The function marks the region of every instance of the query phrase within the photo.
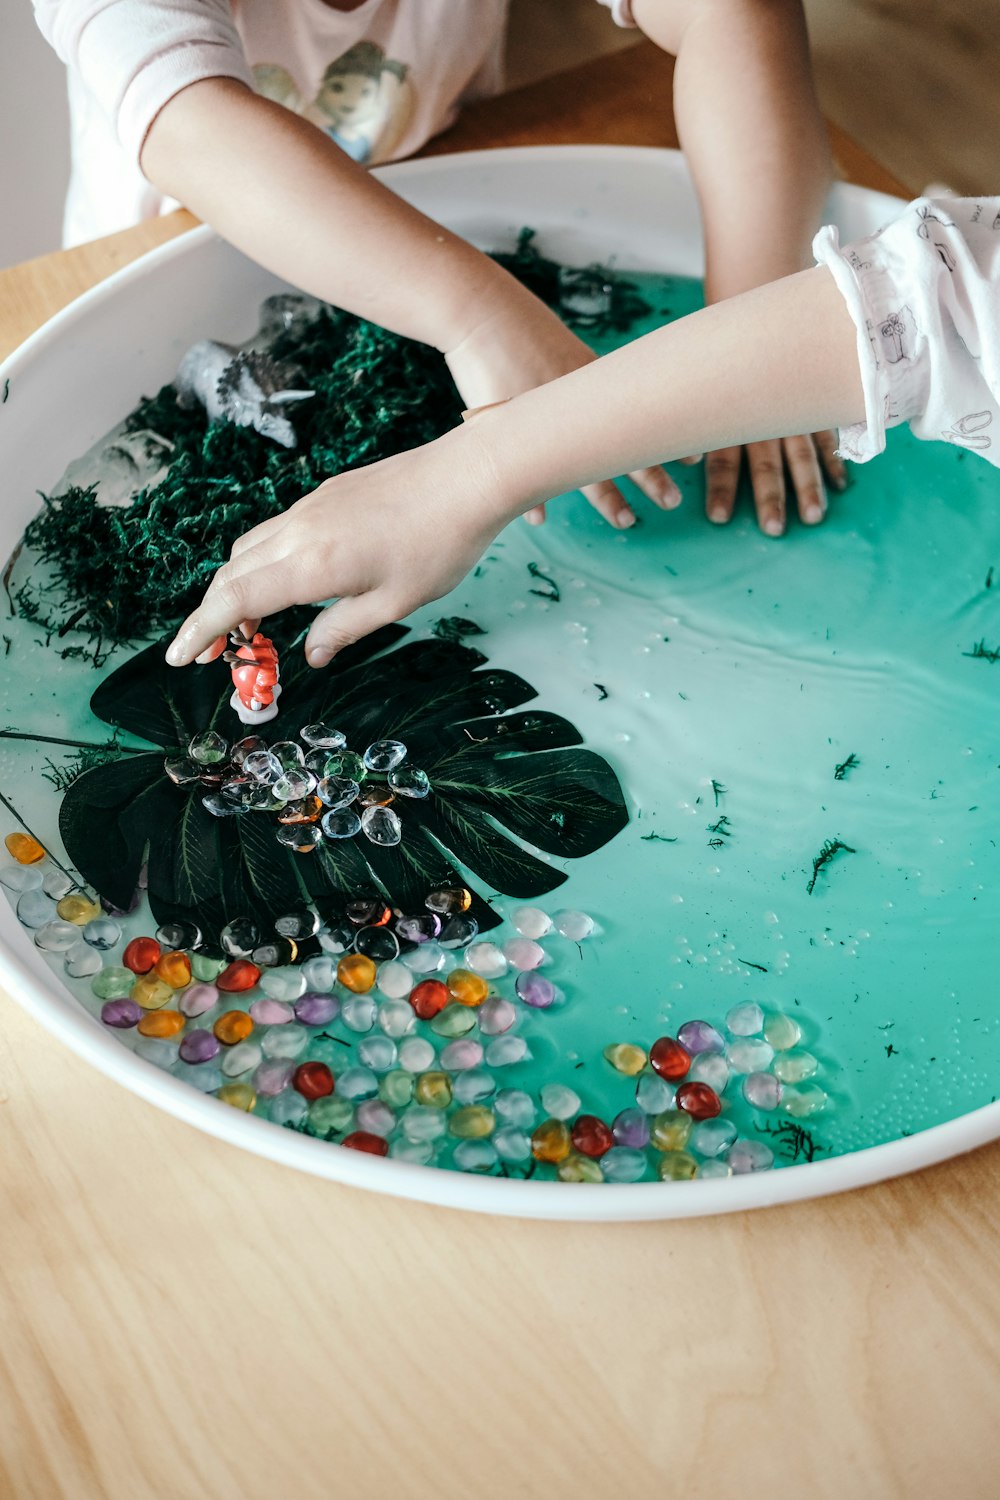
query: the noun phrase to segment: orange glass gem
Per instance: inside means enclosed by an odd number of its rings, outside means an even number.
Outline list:
[[[383,1138],[366,1131],[357,1131],[346,1136],[341,1144],[348,1148],[375,1155],[384,1156],[388,1153],[388,1142]]]
[[[219,990],[230,992],[242,992],[252,988],[259,982],[261,970],[247,959],[237,959],[232,962],[215,978],[214,983]]]
[[[179,950],[172,950],[161,954],[152,970],[154,975],[175,989],[185,988],[191,983],[192,975],[191,963],[187,954]]]
[[[480,976],[462,968],[455,968],[447,978],[447,988],[451,996],[457,1003],[470,1007],[478,1007],[486,999],[489,988],[488,983]]]
[[[218,1040],[228,1047],[246,1039],[254,1029],[254,1023],[251,1017],[245,1012],[237,1010],[229,1010],[218,1017],[213,1026],[213,1031]]]
[[[556,1164],[564,1160],[570,1153],[572,1143],[569,1129],[562,1120],[549,1119],[542,1122],[534,1131],[531,1138],[532,1155],[539,1161]]]
[[[676,1082],[685,1077],[691,1065],[691,1056],[681,1044],[671,1037],[661,1037],[653,1043],[649,1053],[649,1062],[654,1071],[669,1081]]]
[[[130,941],[123,952],[122,964],[136,974],[145,974],[151,971],[161,956],[161,947],[156,938],[141,936]]]
[[[34,837],[27,833],[15,831],[7,835],[4,840],[7,850],[18,863],[26,865],[36,863],[45,857],[47,851]]]
[[[148,1012],[140,1018],[137,1029],[142,1035],[161,1038],[171,1038],[183,1030],[185,1023],[185,1016],[174,1009],[163,1009]]]
[[[421,982],[413,989],[409,997],[410,1003],[419,1019],[429,1020],[439,1013],[449,1002],[449,993],[446,985],[438,980],[429,979]]]
[[[343,956],[338,963],[337,976],[338,980],[343,986],[356,993],[366,993],[373,987],[376,975],[376,964],[364,954],[352,953]]]
[[[325,810],[324,805],[318,796],[311,796],[294,803],[288,804],[278,815],[278,822],[283,824],[290,825],[315,822]]]

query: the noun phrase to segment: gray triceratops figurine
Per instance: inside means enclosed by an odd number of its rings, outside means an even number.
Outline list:
[[[240,426],[251,426],[263,436],[287,448],[297,447],[297,437],[291,421],[282,409],[313,396],[315,391],[289,388],[300,373],[262,353],[208,340],[194,345],[184,356],[174,382],[181,406],[203,405],[210,421],[228,421]]]

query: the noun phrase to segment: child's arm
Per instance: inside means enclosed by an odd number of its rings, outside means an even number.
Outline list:
[[[677,57],[672,90],[678,132],[698,194],[705,233],[707,302],[717,302],[810,266],[810,243],[818,224],[831,173],[829,147],[812,80],[806,29],[800,0],[631,0],[631,16],[649,38]],[[747,457],[759,523],[767,534],[779,536],[784,529],[786,508],[785,463],[801,520],[814,525],[825,513],[825,495],[817,448],[832,484],[843,487],[844,467],[834,455],[835,435],[827,431],[749,445]],[[706,510],[711,520],[724,523],[732,517],[742,453],[739,447],[709,452],[706,464]]]

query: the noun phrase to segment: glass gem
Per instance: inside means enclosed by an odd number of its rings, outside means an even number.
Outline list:
[[[368,926],[358,930],[355,942],[356,950],[379,963],[391,961],[398,957],[400,950],[399,940],[392,931],[384,927]]]
[[[429,1071],[421,1074],[416,1078],[414,1092],[417,1103],[429,1108],[445,1110],[452,1100],[452,1083],[447,1073],[440,1071]]]
[[[74,924],[60,920],[50,920],[34,930],[34,944],[45,952],[64,952],[80,941],[81,930]]]
[[[497,945],[489,941],[478,941],[469,946],[465,955],[465,963],[468,968],[488,980],[501,978],[507,971],[508,965],[503,953]]]
[[[246,810],[258,812],[280,812],[284,805],[273,794],[270,787],[262,785],[254,785],[248,792],[244,793],[242,804]]]
[[[238,768],[242,768],[248,756],[255,753],[267,752],[268,747],[266,741],[259,736],[247,736],[234,744],[230,753],[230,758],[233,765]]]
[[[387,808],[395,799],[394,794],[386,784],[368,781],[359,792],[358,801],[359,807],[366,808],[378,806]]]
[[[468,1034],[476,1025],[476,1018],[471,1007],[456,1002],[449,1004],[438,1014],[433,1017],[430,1024],[435,1034],[445,1037],[452,1038]]]
[[[401,961],[415,973],[422,974],[432,973],[441,968],[445,960],[445,954],[439,943],[434,940],[420,945],[401,954]]]
[[[414,1012],[405,999],[389,999],[381,1003],[378,1008],[377,1023],[386,1035],[397,1040],[402,1038],[414,1029],[415,1023]]]
[[[46,851],[39,841],[26,832],[15,831],[5,836],[4,843],[9,853],[19,864],[26,865],[34,864],[45,858]]]
[[[691,1115],[678,1109],[669,1109],[652,1118],[650,1125],[650,1144],[660,1151],[675,1151],[684,1148],[687,1144],[692,1130],[693,1122]]]
[[[496,1168],[498,1160],[497,1154],[491,1140],[462,1140],[455,1148],[453,1155],[453,1164],[462,1171],[473,1173],[489,1174]]]
[[[209,1059],[205,1062],[178,1067],[178,1074],[188,1084],[204,1094],[213,1094],[224,1085],[224,1078],[219,1068],[213,1060]],[[162,1039],[144,1039],[144,1046],[168,1047],[173,1044]]]
[[[363,1038],[357,1048],[357,1057],[362,1064],[377,1073],[383,1073],[394,1067],[398,1058],[397,1048],[393,1040],[384,1034],[374,1034]]]
[[[182,992],[177,1002],[180,1010],[187,1016],[193,1018],[206,1013],[218,1003],[219,993],[215,985],[205,982],[196,982]]]
[[[417,1165],[427,1165],[431,1162],[434,1152],[433,1144],[426,1142],[411,1142],[402,1138],[397,1138],[389,1145],[389,1156],[393,1159]]]
[[[530,1060],[531,1056],[527,1043],[523,1037],[510,1035],[502,1035],[493,1039],[486,1048],[486,1063],[492,1067],[503,1067]]]
[[[102,999],[114,999],[128,997],[136,978],[131,971],[121,966],[107,966],[94,977],[91,987],[93,994]]]
[[[732,1176],[732,1170],[727,1161],[720,1158],[710,1158],[699,1163],[698,1175],[699,1179],[720,1179]]]
[[[31,890],[44,891],[44,876],[41,870],[32,866],[22,866],[16,865],[0,868],[0,882],[7,888],[17,893],[24,893]],[[45,890],[46,895],[52,894]]]
[[[379,740],[368,746],[363,755],[363,761],[367,770],[380,774],[385,774],[401,765],[407,754],[406,746],[398,740],[385,739]]]
[[[367,771],[360,755],[350,751],[332,752],[327,762],[326,776],[347,778],[359,784],[363,783],[367,776]]]
[[[315,774],[303,767],[286,770],[270,789],[274,798],[285,804],[296,804],[313,794],[318,783]],[[307,821],[302,816],[299,821]]]
[[[178,1062],[179,1046],[176,1040],[138,1036],[134,1050],[137,1056],[164,1070],[173,1069]]]
[[[75,888],[75,882],[61,870],[51,869],[41,874],[41,885],[46,894],[56,902]],[[21,874],[32,867],[22,867]]]
[[[479,1028],[482,1035],[493,1037],[506,1033],[515,1024],[517,1017],[517,1009],[510,1000],[495,996],[487,999],[479,1009],[478,1018]]]
[[[310,991],[325,994],[329,993],[335,985],[337,965],[333,958],[324,952],[306,960],[301,967],[303,976]]]
[[[322,833],[328,838],[332,840],[355,837],[361,830],[361,821],[357,813],[347,806],[324,814],[321,820]]]
[[[456,968],[449,974],[446,982],[449,994],[458,1004],[470,1007],[477,1007],[483,1003],[489,993],[489,986],[481,976],[463,968]]]
[[[533,972],[521,972],[515,982],[515,991],[522,1002],[532,1008],[544,1009],[552,1005],[556,998],[556,990],[551,980],[544,976]],[[643,1052],[643,1062],[640,1066],[645,1064],[645,1055]]]
[[[629,1076],[637,1076],[646,1065],[647,1055],[643,1049],[633,1044],[621,1043],[609,1045],[603,1049],[603,1056],[616,1070]]]
[[[630,1107],[620,1112],[615,1118],[612,1124],[612,1130],[616,1143],[620,1146],[633,1149],[641,1149],[649,1143],[650,1135],[650,1117],[637,1107]]]
[[[496,1081],[490,1072],[480,1068],[472,1068],[454,1074],[452,1081],[453,1098],[456,1103],[462,1105],[478,1104],[492,1099],[496,1092]]]
[[[290,824],[280,824],[275,831],[275,836],[278,842],[298,854],[306,854],[314,851],[321,842],[323,836],[318,826],[311,822],[297,822]]]
[[[272,998],[254,999],[249,1005],[249,1014],[256,1024],[266,1026],[279,1026],[291,1023],[296,1018],[292,1006]]]
[[[582,941],[591,935],[595,929],[595,923],[589,915],[577,910],[566,910],[557,914],[554,921],[555,928],[561,935],[574,942]]]
[[[610,1127],[598,1117],[593,1115],[583,1114],[574,1123],[571,1130],[572,1145],[583,1157],[598,1158],[614,1147],[615,1139]],[[543,1105],[545,1100],[543,1091]]]
[[[426,1071],[430,1068],[435,1056],[433,1044],[425,1037],[411,1036],[402,1041],[399,1046],[399,1061],[402,1067],[412,1074]]]
[[[309,1106],[302,1096],[290,1089],[285,1089],[272,1100],[267,1111],[269,1119],[275,1124],[297,1126],[305,1120]]]
[[[402,823],[392,808],[375,805],[366,808],[361,815],[361,828],[366,837],[375,844],[388,847],[398,844],[402,836]]]
[[[67,974],[75,978],[89,978],[100,972],[103,962],[98,952],[81,940],[64,952],[64,966]]]
[[[532,1153],[536,1160],[548,1163],[556,1164],[568,1157],[571,1147],[571,1135],[564,1121],[553,1119],[545,1119],[534,1131],[531,1138]]]
[[[359,1034],[367,1033],[373,1028],[377,1012],[376,1002],[369,994],[351,996],[343,1002],[341,1009],[341,1019],[347,1028]]]
[[[250,960],[260,971],[287,967],[293,963],[298,953],[298,945],[290,938],[276,937],[270,941],[255,947],[250,955]]]
[[[719,1031],[708,1022],[701,1020],[691,1020],[686,1022],[678,1029],[677,1040],[692,1057],[707,1052],[721,1052],[725,1045],[724,1039]]]
[[[448,1127],[451,1134],[465,1140],[479,1140],[491,1136],[496,1126],[496,1118],[492,1110],[476,1103],[458,1108],[449,1118]]]
[[[151,973],[137,978],[132,988],[131,995],[143,1009],[160,1009],[176,1001],[176,993],[172,986]]]
[[[338,1015],[340,1008],[339,1001],[331,995],[312,992],[308,992],[296,1000],[294,1008],[296,1019],[303,1024],[313,1026],[325,1026]]]
[[[729,1064],[724,1056],[713,1052],[705,1052],[694,1057],[688,1076],[690,1081],[706,1083],[721,1095],[727,1086],[730,1078]]]
[[[332,810],[340,810],[348,807],[356,801],[360,791],[360,787],[357,781],[349,777],[335,775],[323,777],[317,785],[316,792],[322,803]]]
[[[770,1169],[774,1163],[774,1153],[764,1142],[746,1138],[739,1138],[730,1149],[726,1159],[734,1175],[741,1175]]]
[[[261,750],[250,753],[244,760],[242,769],[262,785],[269,787],[274,785],[282,776],[283,770],[280,760],[270,750]]]
[[[576,1183],[599,1183],[605,1180],[598,1162],[587,1156],[573,1153],[560,1163],[556,1171],[560,1181]]]
[[[796,1020],[790,1016],[778,1013],[769,1015],[764,1022],[764,1039],[778,1052],[786,1051],[796,1046],[801,1038],[801,1028]]]
[[[551,1118],[568,1120],[577,1114],[581,1106],[580,1097],[575,1091],[560,1083],[548,1083],[543,1085],[540,1094],[542,1107]]]
[[[695,1119],[702,1120],[717,1116],[721,1111],[723,1105],[715,1090],[705,1083],[687,1081],[681,1084],[677,1091],[676,1102],[679,1109],[689,1114]]]
[[[212,766],[220,764],[227,759],[228,749],[227,743],[220,735],[213,731],[207,731],[192,738],[188,746],[188,755],[201,766]]]
[[[646,1171],[646,1160],[644,1152],[619,1145],[614,1147],[598,1161],[606,1182],[621,1184],[638,1182]]]
[[[236,959],[231,962],[217,976],[215,982],[218,989],[227,992],[241,992],[251,989],[259,983],[261,976],[261,970],[247,959]]]
[[[309,1033],[301,1026],[293,1022],[281,1026],[269,1028],[260,1039],[264,1057],[277,1060],[293,1060],[299,1057],[309,1044]]]
[[[168,984],[174,989],[183,989],[192,982],[192,972],[190,960],[186,952],[174,951],[162,952],[152,971],[154,976]]]
[[[747,1102],[755,1108],[767,1111],[775,1110],[781,1101],[782,1089],[780,1081],[772,1073],[761,1071],[749,1073],[743,1080],[742,1093]]]
[[[451,1072],[477,1067],[483,1060],[484,1050],[481,1043],[470,1037],[456,1039],[445,1046],[440,1055],[440,1063],[443,1068]]]
[[[122,930],[118,922],[108,916],[101,916],[90,921],[84,925],[81,934],[85,942],[99,951],[107,951],[116,946],[122,935]]]
[[[436,939],[441,931],[441,922],[439,917],[431,912],[416,916],[403,916],[396,922],[395,931],[400,940],[419,944]]]
[[[268,998],[287,1003],[293,1002],[305,993],[306,981],[301,969],[297,967],[274,967],[263,970],[258,986]]]
[[[396,794],[415,799],[422,799],[429,795],[431,788],[430,780],[426,772],[418,768],[403,766],[390,770],[388,777],[389,788]]]
[[[510,1126],[505,1126],[496,1131],[492,1139],[494,1148],[501,1159],[508,1162],[523,1163],[531,1160],[531,1142],[529,1137],[523,1130]]]
[[[366,926],[386,926],[391,922],[392,910],[379,896],[354,897],[345,904],[345,915],[352,928],[360,928]]]
[[[516,929],[522,936],[535,940],[548,934],[552,929],[552,922],[548,914],[538,907],[528,906],[522,906],[515,910],[512,917],[512,922]]]
[[[184,1015],[178,1010],[167,1008],[163,1009],[143,1012],[137,1028],[143,1036],[168,1039],[177,1035],[184,1029],[186,1022]]]
[[[726,1058],[731,1069],[737,1074],[764,1071],[769,1068],[774,1056],[774,1051],[770,1043],[759,1037],[739,1038],[728,1044],[726,1050]]]
[[[775,1057],[772,1067],[773,1074],[783,1083],[797,1085],[812,1077],[818,1071],[819,1065],[818,1061],[810,1052],[794,1050],[780,1053]]]
[[[527,972],[539,968],[546,958],[545,950],[536,942],[527,938],[519,937],[507,941],[503,947],[503,955],[511,967],[521,972]]]
[[[454,915],[468,911],[472,903],[471,891],[463,887],[448,887],[432,890],[425,899],[427,909],[440,915]]]
[[[526,1129],[533,1126],[537,1117],[536,1103],[526,1091],[512,1088],[504,1088],[498,1092],[494,1101],[494,1108],[497,1115],[504,1120],[506,1124],[519,1129]]]
[[[753,1001],[734,1006],[727,1014],[726,1025],[731,1035],[741,1037],[757,1036],[762,1030],[765,1017],[760,1006]]]
[[[379,1084],[379,1098],[394,1110],[401,1110],[410,1103],[413,1097],[414,1081],[412,1075],[407,1071],[396,1069],[385,1074]]]
[[[674,1039],[668,1036],[657,1039],[650,1048],[649,1061],[652,1068],[662,1077],[674,1083],[685,1077],[688,1072],[691,1061],[690,1055],[682,1045]]]
[[[249,1112],[254,1111],[257,1096],[251,1085],[245,1082],[232,1082],[223,1085],[217,1092],[216,1097],[223,1103],[230,1107]]]
[[[384,1138],[395,1128],[397,1121],[394,1113],[381,1099],[363,1100],[356,1108],[356,1124],[360,1129]]]
[[[402,1115],[401,1124],[404,1133],[408,1140],[415,1142],[438,1140],[447,1130],[446,1121],[440,1109],[415,1103],[410,1105]]]
[[[334,1092],[334,1078],[330,1069],[326,1064],[316,1061],[307,1061],[297,1067],[292,1076],[292,1086],[305,1098],[310,1101],[330,1095]]]
[[[212,793],[201,798],[203,807],[214,817],[237,816],[242,809],[239,802],[233,800],[224,793]]]
[[[188,755],[173,755],[165,757],[163,764],[165,773],[172,784],[180,786],[189,785],[199,781],[205,768]]]
[[[221,1058],[221,1068],[226,1077],[236,1077],[252,1071],[261,1064],[263,1057],[262,1049],[256,1040],[245,1040],[230,1047]]]
[[[254,1029],[254,1022],[246,1012],[235,1010],[228,1010],[217,1018],[212,1028],[215,1036],[226,1046],[233,1046],[239,1042],[246,1040]]]
[[[257,924],[248,917],[238,917],[223,927],[219,935],[219,941],[224,952],[232,958],[244,958],[249,956],[260,941],[261,934]]]
[[[301,745],[294,741],[284,740],[274,743],[270,748],[272,753],[285,771],[296,770],[304,766],[304,751]]]
[[[675,1088],[665,1079],[653,1073],[643,1073],[639,1077],[636,1089],[636,1105],[648,1114],[655,1115],[674,1107],[676,1093]]]
[[[82,891],[71,891],[59,900],[55,907],[58,918],[81,927],[101,917],[102,913],[99,901]]]
[[[440,947],[451,950],[463,947],[470,943],[478,934],[478,923],[475,918],[464,914],[456,914],[446,919],[439,936]]]
[[[334,1094],[315,1099],[310,1105],[308,1111],[309,1123],[317,1133],[322,1136],[339,1133],[347,1129],[353,1122],[354,1110],[350,1101],[339,1098]]]
[[[353,949],[354,933],[349,923],[345,919],[324,927],[317,936],[317,940],[323,953],[337,957]]]
[[[293,1063],[285,1059],[264,1059],[261,1051],[262,1059],[255,1068],[252,1079],[253,1085],[259,1094],[266,1097],[276,1097],[281,1095],[290,1085],[294,1069]],[[231,1053],[223,1061],[224,1068]]]
[[[182,1061],[189,1064],[196,1064],[214,1059],[221,1052],[221,1043],[213,1033],[205,1029],[197,1028],[187,1033],[181,1041],[179,1054]]]
[[[373,986],[377,974],[376,966],[372,959],[363,954],[355,953],[344,955],[339,962],[337,970],[338,981],[347,989],[360,994],[367,993]]]
[[[341,1143],[344,1147],[365,1153],[380,1156],[388,1155],[388,1143],[384,1138],[365,1131],[358,1130],[346,1136]]]
[[[447,986],[439,980],[429,979],[417,984],[409,997],[409,1002],[417,1016],[424,1020],[430,1020],[445,1008],[449,1001],[449,991]]]
[[[317,796],[307,796],[300,800],[288,802],[278,814],[278,822],[283,825],[303,825],[316,823],[323,811],[323,804]]]
[[[190,950],[200,947],[203,941],[201,930],[192,922],[180,920],[161,924],[156,930],[155,936],[163,949]]]
[[[344,750],[347,744],[347,739],[344,733],[322,722],[305,725],[300,731],[300,737],[309,747],[334,751]]]
[[[118,1029],[126,1029],[135,1027],[144,1014],[138,1003],[130,998],[121,997],[108,1000],[101,1007],[101,1020],[105,1025]]]
[[[731,1121],[721,1118],[701,1120],[693,1127],[689,1140],[689,1145],[692,1150],[705,1157],[714,1157],[728,1151],[737,1138],[737,1130]]]
[[[691,1180],[698,1174],[698,1163],[695,1157],[687,1152],[679,1151],[668,1151],[661,1156],[657,1164],[657,1172],[661,1181],[686,1181]]]
[[[823,1089],[813,1084],[808,1084],[801,1088],[787,1086],[783,1087],[782,1106],[784,1112],[794,1118],[807,1118],[824,1110],[829,1102],[828,1096]]]

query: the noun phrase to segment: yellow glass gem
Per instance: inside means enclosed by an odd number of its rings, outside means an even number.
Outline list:
[[[569,1156],[572,1143],[569,1129],[563,1121],[554,1119],[547,1119],[536,1128],[531,1137],[531,1147],[533,1156],[539,1161],[557,1164],[563,1161]]]
[[[560,1162],[557,1171],[558,1176],[563,1182],[596,1183],[604,1181],[604,1175],[597,1160],[573,1153]]]
[[[164,1038],[171,1038],[184,1029],[186,1017],[178,1011],[173,1009],[148,1010],[140,1019],[137,1026],[138,1032],[145,1036]]]
[[[357,953],[350,953],[343,956],[338,963],[337,976],[339,983],[355,993],[366,993],[373,987],[377,971],[375,963],[365,955]]]
[[[448,1074],[438,1071],[422,1073],[417,1078],[414,1091],[414,1097],[418,1103],[433,1108],[444,1109],[450,1104],[452,1096],[451,1080]]]
[[[225,1012],[214,1022],[213,1031],[217,1039],[225,1045],[232,1046],[246,1039],[254,1029],[254,1022],[246,1012],[234,1009]]]
[[[668,1181],[681,1181],[690,1180],[696,1176],[698,1169],[698,1164],[695,1157],[685,1151],[668,1151],[660,1159],[658,1163],[658,1173],[661,1180]]]
[[[74,925],[83,926],[102,915],[102,909],[99,902],[92,899],[81,891],[71,891],[59,900],[56,906],[57,917]]]
[[[783,1111],[794,1118],[807,1118],[822,1111],[828,1104],[829,1098],[825,1091],[815,1084],[806,1084],[804,1088],[785,1087],[782,1094],[781,1105]]]
[[[647,1053],[641,1048],[633,1044],[621,1043],[607,1046],[604,1050],[604,1057],[616,1070],[629,1076],[635,1076],[640,1073],[647,1063]]]
[[[482,1105],[469,1105],[456,1110],[449,1120],[448,1127],[452,1134],[463,1139],[483,1139],[492,1134],[496,1125],[496,1118],[493,1111]]]
[[[175,990],[184,988],[191,984],[192,976],[191,961],[185,952],[178,950],[172,950],[162,954],[153,967],[152,974]]]
[[[174,997],[174,988],[151,973],[138,978],[131,991],[131,996],[144,1010],[159,1010],[170,1004]]]
[[[45,857],[46,852],[43,846],[31,835],[23,832],[15,831],[5,836],[4,843],[9,853],[18,863],[26,865],[36,863]]]
[[[781,1052],[776,1056],[772,1065],[772,1071],[784,1084],[799,1084],[810,1078],[818,1071],[819,1063],[815,1056],[804,1050],[796,1051]]]
[[[449,992],[457,1003],[470,1007],[478,1007],[486,999],[489,989],[487,981],[477,974],[462,968],[456,968],[447,977],[446,984]]]
[[[650,1124],[650,1142],[658,1151],[674,1153],[681,1151],[689,1139],[693,1122],[692,1116],[684,1111],[676,1110],[666,1110],[653,1117]]]
[[[253,1111],[256,1103],[257,1096],[255,1091],[250,1084],[243,1082],[237,1082],[224,1085],[218,1091],[216,1097],[222,1102],[234,1108],[249,1112]]]
[[[777,1051],[786,1051],[796,1046],[801,1038],[801,1029],[795,1018],[779,1013],[768,1015],[764,1025],[764,1039]]]

